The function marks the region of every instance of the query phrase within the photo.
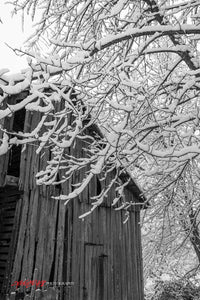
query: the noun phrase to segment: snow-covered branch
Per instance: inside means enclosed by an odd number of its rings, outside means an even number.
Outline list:
[[[131,172],[136,180],[140,181],[147,195],[151,198],[169,187],[181,184],[177,179],[184,165],[194,163],[198,165],[199,157],[200,128],[199,105],[200,87],[199,83],[200,65],[199,40],[200,31],[199,18],[199,1],[180,1],[176,3],[151,0],[135,1],[124,0],[114,1],[68,1],[59,5],[52,5],[51,1],[38,1],[32,0],[27,3],[19,0],[15,11],[28,9],[34,18],[36,8],[41,11],[41,17],[36,26],[36,32],[20,53],[28,56],[29,67],[20,74],[10,76],[6,75],[7,70],[0,71],[0,87],[4,93],[1,97],[0,118],[2,122],[7,117],[11,117],[18,111],[25,108],[28,114],[40,115],[38,123],[23,132],[10,132],[2,126],[2,131],[6,134],[1,142],[2,147],[7,150],[15,144],[34,143],[38,156],[50,148],[52,158],[47,161],[46,169],[40,170],[37,176],[37,183],[46,185],[62,183],[73,178],[73,174],[85,168],[85,177],[81,178],[78,186],[67,195],[62,195],[63,199],[70,199],[82,192],[87,184],[101,173],[106,173],[108,169],[122,168]],[[74,149],[79,142],[84,144],[82,153],[77,157],[68,153],[70,149]],[[26,96],[19,100],[7,101],[10,95],[14,98],[25,90]],[[37,50],[44,41],[48,48],[41,53]],[[101,196],[96,195],[95,203],[101,203],[103,192]],[[181,176],[188,176],[183,171]]]

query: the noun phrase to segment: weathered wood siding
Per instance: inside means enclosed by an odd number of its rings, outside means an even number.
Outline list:
[[[121,222],[125,219],[124,211],[114,211],[110,204],[115,197],[115,189],[111,190],[104,204],[83,220],[79,219],[80,215],[91,209],[90,197],[99,193],[99,189],[111,181],[113,174],[109,173],[106,179],[100,183],[95,177],[81,195],[65,206],[62,201],[54,200],[51,196],[61,193],[67,193],[73,189],[73,185],[85,176],[84,171],[75,174],[70,182],[65,183],[60,186],[37,186],[35,180],[36,172],[45,168],[47,162],[51,157],[50,149],[46,149],[40,155],[36,155],[36,146],[28,145],[21,155],[19,186],[23,193],[20,223],[11,280],[8,285],[13,282],[33,278],[34,268],[38,269],[37,280],[45,280],[49,282],[73,282],[72,286],[65,290],[64,299],[75,300],[143,300],[143,287],[141,241],[139,220],[140,210],[136,208],[130,212],[130,219],[125,225]],[[25,123],[25,131],[33,130],[40,119],[40,113],[27,113]],[[83,141],[77,141],[76,147],[69,150],[70,154],[74,154],[78,157],[82,156],[85,146]],[[128,190],[126,196],[128,200],[137,201]],[[0,171],[5,177],[5,165]]]
[[[13,265],[13,260],[15,251],[16,241],[18,234],[18,227],[20,214],[21,204],[21,198],[20,200],[21,193],[16,187],[10,186],[4,188],[0,188],[0,290],[6,290],[7,283],[10,279],[12,269]]]

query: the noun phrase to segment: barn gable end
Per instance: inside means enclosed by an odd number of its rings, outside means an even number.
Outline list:
[[[48,282],[61,282],[66,284],[62,299],[79,300],[143,300],[143,284],[140,222],[140,206],[135,206],[130,211],[129,221],[124,225],[125,214],[124,210],[115,211],[110,204],[115,197],[115,185],[109,192],[107,200],[83,220],[78,217],[91,209],[91,196],[98,195],[103,187],[112,180],[114,173],[110,172],[104,180],[96,176],[76,199],[73,199],[65,206],[63,201],[52,199],[52,196],[57,196],[61,193],[66,194],[72,191],[75,184],[85,177],[84,171],[75,173],[69,181],[57,186],[36,186],[35,176],[38,171],[44,169],[51,156],[50,149],[46,149],[41,155],[36,155],[35,145],[27,145],[22,154],[20,148],[16,148],[15,152],[0,157],[0,206],[5,203],[4,199],[8,199],[8,191],[14,190],[16,194],[13,206],[13,219],[7,247],[8,248],[9,266],[5,266],[6,272],[3,278],[0,272],[0,282],[2,295],[8,293],[13,282],[28,279],[33,279],[34,270],[37,269],[37,280],[44,280]],[[134,203],[143,202],[139,196],[140,192],[133,181],[125,191],[126,200]],[[24,130],[27,132],[34,128],[41,118],[40,113],[34,113],[26,112]],[[83,157],[84,141],[78,140],[74,148],[69,149],[70,153],[78,157]],[[12,118],[6,120],[9,131],[17,120]],[[0,231],[0,254],[2,251],[3,238]],[[17,168],[13,169],[14,162],[18,162],[19,170]],[[20,96],[16,98],[11,101],[20,101]],[[14,155],[16,159],[12,159],[11,155]],[[125,180],[125,176],[121,180]],[[1,255],[1,263],[3,260]]]

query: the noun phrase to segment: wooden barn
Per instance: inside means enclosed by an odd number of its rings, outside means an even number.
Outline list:
[[[107,198],[102,205],[97,208],[83,220],[78,217],[91,209],[91,196],[98,195],[104,185],[108,185],[112,178],[111,172],[103,181],[97,176],[91,181],[82,194],[65,205],[63,201],[52,199],[52,195],[67,194],[72,189],[72,185],[80,181],[85,175],[76,172],[70,182],[53,186],[36,185],[35,174],[44,168],[51,154],[50,149],[46,149],[41,155],[36,155],[35,145],[27,145],[23,152],[19,146],[13,146],[9,152],[0,157],[0,287],[1,295],[9,294],[12,284],[16,281],[33,280],[34,269],[38,270],[37,279],[64,285],[59,299],[80,300],[143,300],[143,281],[140,221],[140,212],[143,202],[140,190],[131,179],[125,190],[126,201],[140,202],[141,206],[137,205],[131,207],[129,221],[123,225],[124,209],[116,211],[111,206],[112,201],[115,197],[115,188],[111,189]],[[40,120],[42,114],[23,111],[16,112],[14,116],[5,118],[4,125],[8,132],[21,131],[28,132],[36,126]],[[84,141],[79,140],[73,148],[69,149],[71,155],[78,157],[83,156]],[[18,95],[11,96],[7,99],[11,104],[22,101],[26,95],[24,92]],[[98,129],[89,127],[89,134],[93,134]],[[126,176],[120,180],[126,180]]]

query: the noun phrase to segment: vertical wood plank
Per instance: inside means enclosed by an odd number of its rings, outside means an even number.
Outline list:
[[[16,281],[17,280],[18,281],[20,276],[21,270],[21,265],[23,257],[24,251],[24,246],[26,235],[26,227],[28,214],[29,206],[29,193],[25,192],[23,195],[23,199],[22,204],[23,208],[22,211],[20,228],[19,232],[19,236],[18,240],[16,253],[13,267],[12,278],[12,282]]]

